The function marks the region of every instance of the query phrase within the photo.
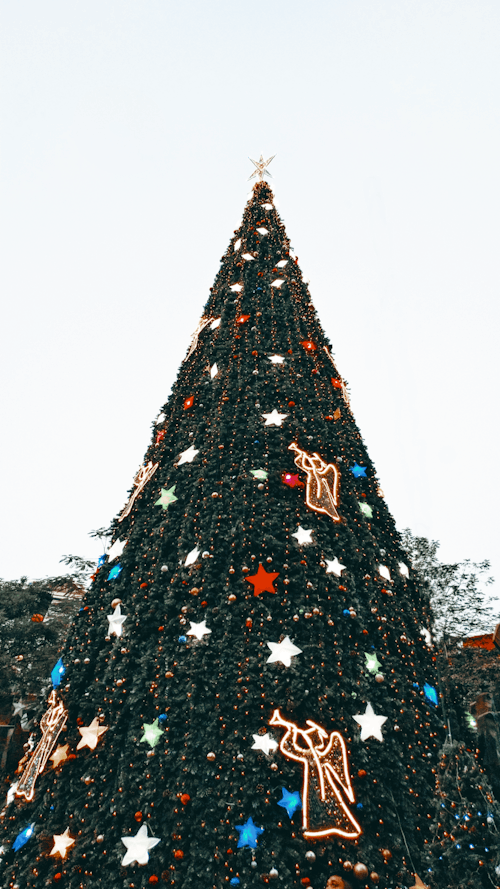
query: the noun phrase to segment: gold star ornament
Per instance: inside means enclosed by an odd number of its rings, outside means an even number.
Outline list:
[[[69,835],[69,827],[60,835],[53,835],[54,845],[50,853],[51,856],[59,855],[63,858],[66,858],[67,850],[75,843],[75,839]]]
[[[249,180],[257,176],[259,180],[263,180],[263,176],[268,176],[272,178],[272,174],[266,169],[273,159],[274,159],[275,155],[270,157],[268,160],[264,161],[262,153],[259,161],[256,161],[250,158],[249,158],[254,165],[256,169],[252,173],[249,178]]]
[[[53,764],[53,767],[56,768],[60,763],[64,761],[68,758],[69,744],[65,744],[65,745],[57,747],[55,751],[50,758]]]
[[[79,728],[78,730],[82,736],[77,746],[76,750],[86,747],[93,749],[96,747],[100,736],[108,730],[109,727],[101,726],[97,717],[95,717],[89,726]]]

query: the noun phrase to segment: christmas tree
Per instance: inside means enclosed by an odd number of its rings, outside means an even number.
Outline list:
[[[476,889],[500,885],[500,811],[484,771],[478,763],[477,754],[460,742],[447,742],[443,749],[436,781],[435,816],[432,827],[432,838],[428,848],[430,860],[428,871],[430,885],[439,889]]]
[[[264,175],[266,162],[256,162],[259,175],[238,230],[234,232],[170,397],[154,424],[152,439],[125,506],[112,524],[113,544],[94,580],[52,673],[52,690],[5,807],[1,887],[126,887],[254,887],[270,880],[283,887],[365,886],[392,889],[414,885],[429,831],[434,785],[433,768],[442,740],[433,658],[421,630],[427,623],[425,597],[420,593],[349,405],[349,399]]]

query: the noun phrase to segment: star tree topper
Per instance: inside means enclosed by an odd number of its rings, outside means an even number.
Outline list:
[[[272,178],[272,174],[266,169],[273,159],[274,159],[275,155],[271,156],[268,160],[265,161],[261,152],[260,160],[256,161],[250,158],[249,158],[256,168],[249,177],[249,180],[257,176],[259,181],[263,179],[264,176],[268,176]]]

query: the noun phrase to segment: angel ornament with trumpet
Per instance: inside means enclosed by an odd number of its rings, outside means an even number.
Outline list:
[[[283,718],[277,708],[268,723],[274,726],[280,726],[286,730],[280,742],[280,750],[286,758],[303,763],[302,809],[303,831],[305,837],[313,839],[334,835],[353,840],[361,834],[361,828],[348,808],[348,803],[354,804],[354,793],[351,785],[345,741],[339,732],[333,730],[330,734],[312,720],[306,720],[307,729],[301,729],[294,723]]]

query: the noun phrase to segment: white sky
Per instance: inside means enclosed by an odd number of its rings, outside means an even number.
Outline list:
[[[251,4],[233,0],[15,0],[2,0],[1,9],[2,239],[0,577],[59,573],[62,553],[97,556],[101,551],[86,533],[107,524],[122,507],[150,439],[150,424],[168,395],[233,229],[240,223],[253,167],[246,158],[274,154],[272,187],[341,372],[350,385],[353,409],[398,526],[440,540],[443,560],[489,558],[499,580],[498,365],[500,193],[500,5],[497,0],[276,0]]]

